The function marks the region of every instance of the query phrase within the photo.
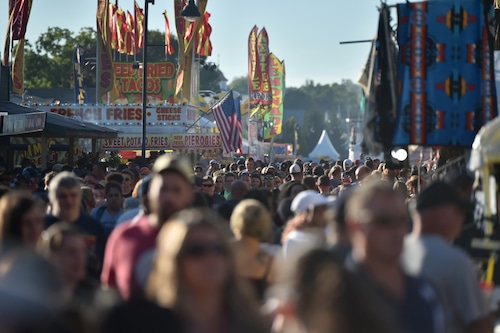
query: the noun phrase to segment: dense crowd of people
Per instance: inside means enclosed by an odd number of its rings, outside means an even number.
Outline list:
[[[214,160],[193,166],[180,156],[165,153],[149,164],[132,161],[113,169],[101,162],[81,168],[58,164],[43,173],[28,163],[11,172],[0,170],[0,332],[181,332],[185,333],[258,332],[322,333],[407,332],[415,333],[450,332],[492,332],[498,304],[489,304],[479,284],[477,268],[467,254],[453,243],[470,213],[472,184],[466,174],[441,180],[425,176],[431,172],[425,165],[408,169],[397,163],[369,158],[318,163],[296,160],[266,165],[249,157],[224,166]]]

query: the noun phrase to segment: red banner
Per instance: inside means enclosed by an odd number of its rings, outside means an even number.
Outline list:
[[[144,15],[143,11],[135,1],[134,0],[135,30],[135,42],[136,54],[138,53],[138,49],[144,47]]]
[[[32,0],[17,0],[14,7],[12,14],[12,27],[11,25],[12,33],[12,40],[17,40],[24,39],[25,34],[30,13],[32,4]]]

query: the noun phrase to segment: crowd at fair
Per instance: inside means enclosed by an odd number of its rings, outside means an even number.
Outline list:
[[[313,162],[299,159],[270,164],[248,157],[224,165],[215,160],[192,166],[183,156],[164,154],[151,161],[131,161],[113,168],[102,161],[80,167],[57,164],[42,172],[28,161],[11,171],[0,165],[0,332],[123,333],[129,332],[236,333],[282,332],[299,333],[493,332],[499,301],[480,288],[478,268],[456,241],[472,215],[473,180],[467,174],[451,173],[443,177],[432,176],[431,166],[423,165],[406,168],[400,163],[370,159]]]

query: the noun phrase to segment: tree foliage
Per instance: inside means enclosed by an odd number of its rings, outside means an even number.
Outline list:
[[[298,137],[300,147],[299,152],[302,156],[307,156],[315,146],[323,130],[326,130],[333,144],[338,151],[341,157],[347,157],[348,151],[349,128],[346,123],[346,118],[355,119],[361,119],[360,104],[361,92],[360,87],[349,80],[344,80],[340,83],[326,84],[315,84],[313,81],[309,80],[299,88],[287,88],[285,98],[284,105],[285,109],[289,109],[304,110],[304,124],[299,124]],[[286,119],[284,119],[286,130],[293,129],[293,125]],[[290,140],[289,134],[286,139]],[[291,141],[284,142],[293,142],[293,136]]]
[[[234,78],[229,84],[228,86],[235,91],[243,95],[249,94],[248,93],[249,89],[248,82],[248,75],[246,76],[242,76]]]

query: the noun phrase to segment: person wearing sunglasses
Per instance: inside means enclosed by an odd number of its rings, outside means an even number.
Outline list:
[[[404,238],[409,231],[410,219],[405,203],[401,196],[393,190],[391,185],[384,181],[380,181],[361,187],[356,188],[347,199],[346,208],[346,217],[347,235],[352,244],[352,252],[346,260],[346,267],[369,288],[376,291],[375,296],[380,303],[380,307],[385,308],[391,322],[398,326],[400,332],[446,332],[444,321],[444,308],[436,291],[430,283],[419,277],[411,277],[403,271],[400,262]]]
[[[207,194],[212,199],[214,206],[215,208],[226,200],[223,196],[217,193],[215,193],[215,184],[212,177],[208,176],[204,176],[202,179],[202,183],[200,188],[200,192]]]
[[[210,210],[189,209],[179,213],[172,217],[162,228],[158,236],[157,252],[153,264],[153,268],[148,282],[146,291],[147,297],[162,307],[175,310],[181,319],[184,332],[199,332],[210,333],[229,332],[252,333],[269,332],[269,328],[262,316],[258,313],[256,301],[245,293],[241,287],[237,275],[235,261],[221,226],[223,222]]]

